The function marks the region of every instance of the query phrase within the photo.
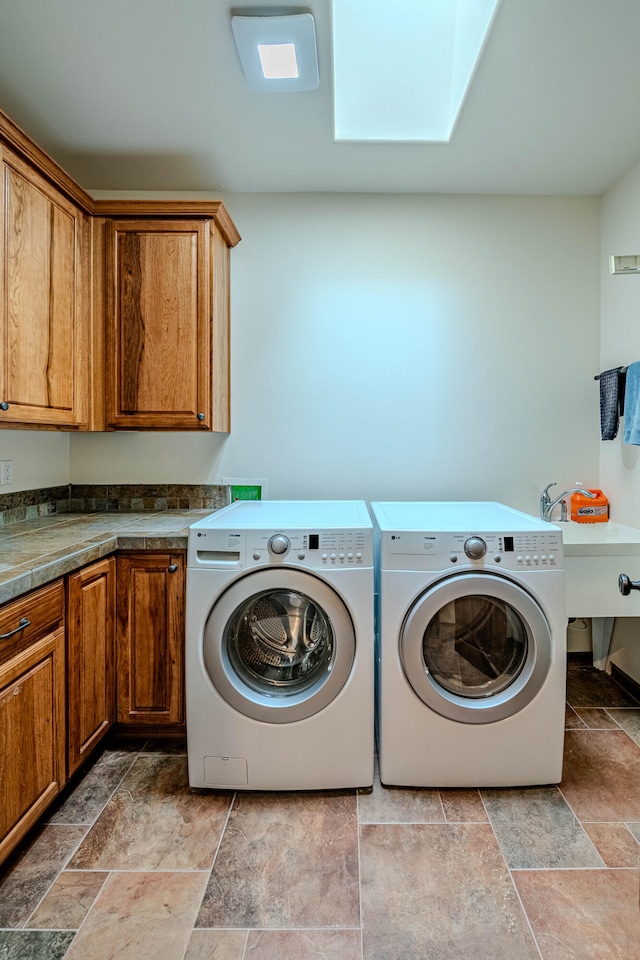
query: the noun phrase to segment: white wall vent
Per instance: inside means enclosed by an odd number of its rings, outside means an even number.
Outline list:
[[[640,255],[630,255],[616,256],[614,255],[609,257],[610,265],[610,274],[629,274],[640,273]]]

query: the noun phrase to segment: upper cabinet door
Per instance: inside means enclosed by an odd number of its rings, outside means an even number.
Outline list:
[[[109,220],[106,224],[106,427],[111,428],[137,429],[202,430],[222,429],[214,423],[212,378],[213,325],[212,260],[211,224],[205,220],[139,220]]]
[[[88,218],[43,177],[5,147],[1,152],[3,189],[0,270],[0,288],[2,295],[0,306],[0,424],[68,428],[77,428],[86,422],[88,414],[83,366],[87,352],[85,337],[87,309],[86,296],[88,277]]]

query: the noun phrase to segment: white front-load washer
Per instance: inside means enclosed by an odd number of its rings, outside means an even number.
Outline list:
[[[304,790],[371,786],[373,780],[374,728],[373,525],[364,501],[237,501],[190,526],[188,540],[186,623],[186,695],[189,780],[191,786],[253,790]]]
[[[377,729],[381,781],[388,785],[435,787],[498,787],[558,783],[562,777],[566,676],[566,621],[562,534],[558,527],[495,502],[380,502],[372,504],[378,574],[376,612],[378,702]]]

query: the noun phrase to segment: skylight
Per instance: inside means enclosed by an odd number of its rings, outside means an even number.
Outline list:
[[[353,141],[446,142],[450,139],[500,0],[395,0],[394,4],[381,0],[333,0],[334,113],[335,139]]]

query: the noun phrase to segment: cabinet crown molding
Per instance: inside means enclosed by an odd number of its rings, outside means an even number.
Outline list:
[[[65,194],[87,214],[92,216],[115,217],[131,216],[168,217],[177,216],[196,219],[209,219],[214,220],[230,248],[236,246],[241,238],[225,206],[222,201],[176,200],[95,200],[55,161],[30,138],[30,137],[0,109],[0,144],[4,143],[15,151],[27,162],[35,166],[41,174]]]

